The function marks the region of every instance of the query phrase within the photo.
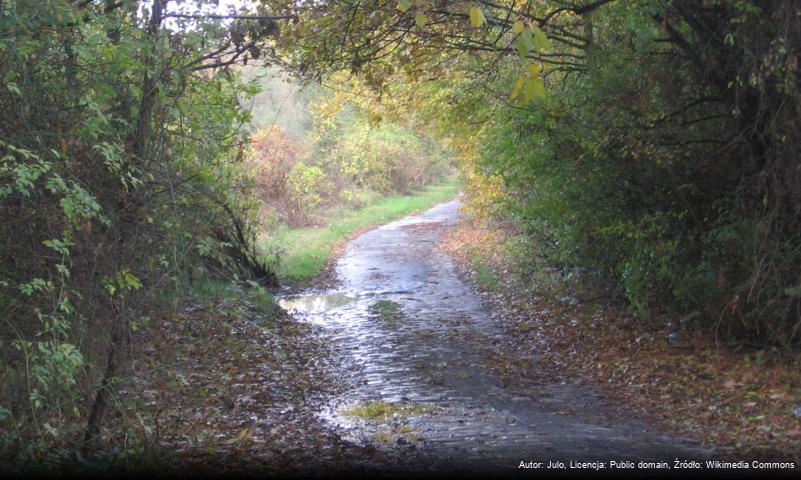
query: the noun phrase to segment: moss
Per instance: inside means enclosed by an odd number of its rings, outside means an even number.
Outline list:
[[[421,437],[421,433],[410,425],[399,425],[397,426],[381,427],[374,432],[373,437],[376,442],[387,444],[394,444],[404,440],[409,444],[418,444]]]
[[[386,324],[391,327],[397,327],[398,321],[402,319],[403,313],[399,304],[390,300],[380,300],[368,307],[368,312]]]
[[[420,416],[433,410],[435,406],[428,404],[424,404],[401,402],[365,401],[343,412],[343,416],[356,417],[368,420],[385,420],[391,418],[404,418]]]

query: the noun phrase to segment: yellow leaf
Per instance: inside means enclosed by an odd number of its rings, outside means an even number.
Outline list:
[[[519,20],[512,25],[512,31],[515,35],[519,34],[524,30],[525,26],[523,22]]]
[[[418,27],[423,28],[427,23],[429,19],[427,15],[423,13],[417,13],[415,16],[415,22]]]
[[[546,98],[546,91],[543,80],[538,77],[533,79],[532,78],[534,92],[537,97],[541,98]]]
[[[412,2],[411,0],[399,0],[397,8],[402,12],[404,12],[408,11],[411,6]]]
[[[534,77],[538,77],[540,73],[540,69],[536,64],[532,63],[528,65],[528,71],[530,75]]]
[[[521,75],[517,80],[517,81],[512,91],[510,96],[510,100],[514,100],[520,93],[523,87],[524,83],[524,77]]]
[[[484,22],[485,24],[486,19],[483,13],[480,8],[476,7],[470,7],[469,12],[470,22],[473,27],[480,27]]]
[[[246,427],[240,431],[238,435],[234,438],[227,441],[228,444],[232,443],[241,442],[251,437],[255,430],[251,427]]]
[[[541,78],[536,77],[526,79],[525,84],[525,89],[523,93],[523,102],[526,103],[530,102],[535,96],[539,98],[544,98],[546,94],[544,84]]]

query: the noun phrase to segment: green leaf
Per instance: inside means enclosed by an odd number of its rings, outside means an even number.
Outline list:
[[[427,15],[423,13],[417,13],[415,16],[415,21],[416,25],[420,28],[423,28],[428,23],[429,19]]]
[[[481,26],[486,22],[486,18],[480,8],[476,7],[470,7],[469,12],[470,22],[472,26],[476,28]]]
[[[527,60],[528,53],[528,49],[521,35],[517,40],[515,44],[519,57],[523,61]]]
[[[519,20],[515,22],[514,23],[512,27],[512,31],[515,35],[519,34],[524,30],[525,26],[523,22]]]
[[[124,281],[126,286],[135,290],[141,288],[142,285],[140,280],[136,276],[132,274],[126,269],[123,271],[123,275]]]
[[[545,34],[541,29],[536,26],[532,26],[534,36],[536,48],[540,51],[545,50],[552,50],[552,46],[549,40]]]
[[[397,8],[402,12],[407,12],[411,6],[412,2],[411,0],[399,0]]]
[[[797,286],[784,288],[784,294],[788,296],[795,297],[801,297],[801,285]]]
[[[55,266],[57,271],[62,275],[65,277],[69,277],[70,273],[70,272],[67,266],[63,264],[56,264]]]
[[[534,50],[537,48],[532,34],[532,30],[529,28],[524,29],[519,38],[525,45],[528,51]]]
[[[21,92],[18,86],[14,82],[10,82],[6,84],[6,88],[12,93],[18,96],[22,96]]]

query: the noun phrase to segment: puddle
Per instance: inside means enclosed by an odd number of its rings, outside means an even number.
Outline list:
[[[493,338],[503,334],[478,296],[458,278],[452,260],[435,248],[443,231],[458,222],[458,200],[365,233],[348,244],[336,267],[339,285],[336,291],[280,298],[279,304],[299,319],[317,325],[339,361],[336,377],[345,384],[344,393],[328,399],[318,416],[347,439],[394,451],[398,458],[409,459],[410,449],[445,463],[478,466],[483,470],[515,465],[521,458],[598,459],[698,458],[697,451],[675,439],[656,436],[647,432],[641,423],[631,422],[610,426],[595,425],[570,412],[598,408],[591,400],[595,394],[588,386],[547,385],[547,399],[540,399],[535,386],[528,392],[512,391],[509,385],[497,378],[490,366],[489,349]]]
[[[277,299],[280,306],[291,313],[322,313],[339,308],[354,302],[358,301],[358,297],[340,292],[335,292],[319,295],[303,295]]]

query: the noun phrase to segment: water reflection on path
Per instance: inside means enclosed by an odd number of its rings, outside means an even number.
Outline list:
[[[582,410],[600,408],[602,401],[590,387],[571,385],[533,385],[521,394],[518,387],[513,393],[495,377],[487,365],[489,345],[503,334],[479,299],[456,274],[452,260],[434,248],[443,231],[459,221],[459,201],[452,201],[366,233],[350,242],[336,266],[340,284],[336,290],[281,299],[280,304],[298,318],[320,326],[340,358],[343,371],[339,374],[348,387],[343,395],[331,399],[320,415],[351,440],[374,444],[420,469],[460,466],[466,470],[516,468],[522,460],[598,460],[699,458],[704,452],[676,439],[655,435],[640,422],[630,421],[609,425],[596,425],[579,415]]]

